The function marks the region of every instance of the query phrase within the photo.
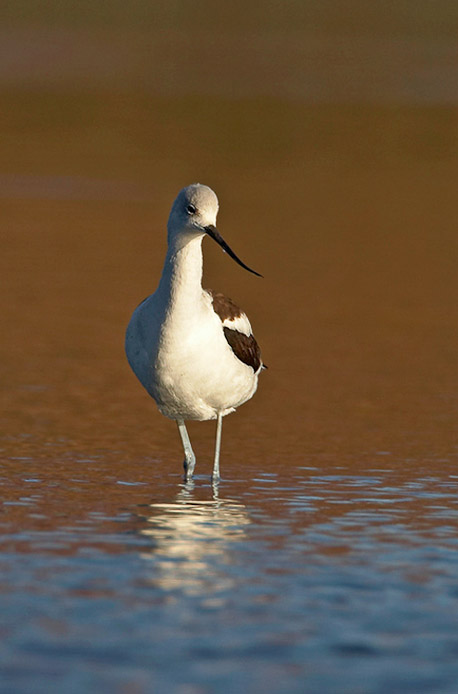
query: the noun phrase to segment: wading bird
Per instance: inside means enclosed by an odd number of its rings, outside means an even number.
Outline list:
[[[218,209],[218,197],[208,186],[193,183],[180,191],[172,206],[168,222],[168,248],[158,288],[135,309],[127,329],[125,346],[128,361],[137,378],[155,401],[162,414],[176,421],[184,450],[185,480],[192,479],[196,460],[184,421],[217,419],[213,480],[218,480],[222,425],[222,418],[252,397],[256,390],[259,373],[264,368],[259,347],[252,333],[250,322],[244,312],[233,302],[222,294],[202,288],[202,239],[209,235],[242,267],[256,275],[261,276],[243,263],[223,239],[215,226]]]

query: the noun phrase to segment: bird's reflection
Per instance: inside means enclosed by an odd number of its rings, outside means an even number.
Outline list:
[[[196,498],[193,483],[188,483],[180,491],[174,501],[167,503],[152,503],[149,507],[149,513],[142,518],[146,524],[140,530],[141,535],[151,539],[151,550],[142,553],[142,557],[151,561],[151,584],[164,590],[178,590],[190,594],[202,594],[213,595],[233,586],[235,575],[232,566],[230,547],[231,543],[245,539],[245,527],[251,522],[243,504],[236,500],[219,498],[217,486],[213,488],[209,499]]]

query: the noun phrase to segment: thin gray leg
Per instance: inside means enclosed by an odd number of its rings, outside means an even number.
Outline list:
[[[196,462],[196,458],[191,445],[187,430],[185,424],[184,420],[177,420],[177,424],[183,446],[185,457],[184,464],[185,476],[185,480],[188,481],[192,478]]]
[[[221,445],[222,423],[223,418],[221,413],[218,413],[217,421],[216,436],[215,451],[214,464],[212,478],[213,481],[216,481],[220,479],[220,469],[219,465]]]

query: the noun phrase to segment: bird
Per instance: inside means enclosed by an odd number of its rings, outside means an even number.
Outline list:
[[[129,365],[162,414],[176,421],[184,452],[184,476],[186,483],[192,480],[196,461],[185,422],[191,420],[203,421],[216,419],[216,434],[212,477],[213,483],[220,480],[220,462],[222,419],[251,398],[257,389],[259,373],[266,367],[262,361],[260,348],[254,337],[248,317],[233,301],[219,292],[202,288],[203,257],[202,242],[205,237],[210,237],[241,267],[257,276],[263,277],[242,262],[222,237],[216,226],[219,203],[215,192],[206,185],[195,183],[181,189],[172,205],[167,225],[168,246],[161,276],[156,291],[141,302],[134,311],[126,330],[125,349]]]

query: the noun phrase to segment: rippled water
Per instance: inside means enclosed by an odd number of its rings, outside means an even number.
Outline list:
[[[50,460],[43,467],[26,458],[12,461],[1,483],[3,497],[1,574],[2,674],[3,691],[227,692],[231,691],[276,692],[455,692],[458,679],[458,551],[458,478],[449,466],[446,474],[392,468],[389,456],[380,455],[363,474],[341,466],[331,472],[312,466],[291,468],[286,474],[257,472],[228,479],[215,490],[204,475],[186,487],[176,474],[164,472],[148,480],[144,464],[133,467],[121,480],[106,469],[95,478],[90,468],[98,462],[83,460],[55,469]]]
[[[108,693],[125,694],[407,694],[455,694],[458,690],[458,475],[456,327],[458,323],[457,233],[458,121],[456,85],[456,2],[391,4],[290,2],[232,3],[217,14],[207,1],[187,2],[111,2],[94,14],[87,4],[68,0],[43,6],[29,0],[9,4],[0,28],[5,59],[0,67],[0,276],[2,280],[0,363],[0,690],[6,694]],[[198,459],[194,484],[183,485],[180,445],[175,425],[159,415],[130,372],[123,353],[123,332],[134,306],[156,287],[165,249],[165,222],[177,189],[196,180],[213,186],[220,197],[219,229],[238,255],[264,275],[263,281],[246,274],[208,241],[204,245],[206,285],[227,293],[247,310],[268,366],[254,399],[224,421],[220,485],[210,483],[214,423],[190,423],[190,434]]]

